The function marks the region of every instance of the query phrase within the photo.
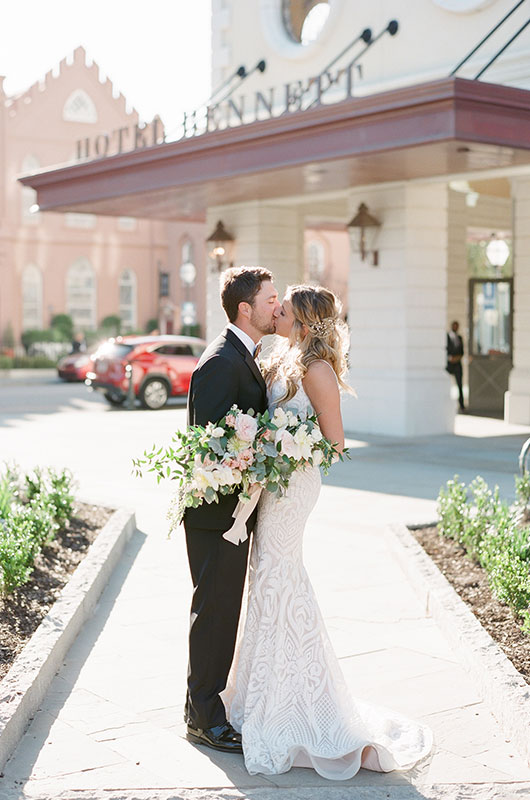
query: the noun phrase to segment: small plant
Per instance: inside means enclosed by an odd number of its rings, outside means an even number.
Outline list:
[[[69,314],[61,313],[53,316],[51,323],[51,327],[62,340],[67,341],[72,340],[74,333],[74,326],[72,318]]]
[[[58,472],[51,468],[44,471],[38,467],[32,473],[28,473],[25,477],[25,485],[28,501],[33,502],[37,505],[49,507],[52,518],[61,528],[65,525],[73,514],[74,497],[72,493],[73,476],[69,470]]]
[[[440,534],[458,541],[465,549],[467,554],[481,565],[486,571],[492,592],[502,602],[508,605],[520,619],[523,631],[530,635],[530,526],[524,525],[525,517],[521,509],[526,509],[530,495],[530,482],[527,476],[516,479],[517,502],[512,506],[501,499],[498,487],[491,491],[485,481],[479,476],[467,487],[455,477],[440,490],[438,501]]]
[[[0,593],[7,594],[28,580],[32,570],[34,561],[41,548],[51,541],[59,529],[67,525],[73,513],[74,498],[72,492],[72,475],[68,470],[58,471],[51,468],[44,470],[37,468],[20,480],[15,469],[7,467],[0,477]],[[24,490],[18,489],[21,481]]]
[[[32,571],[35,552],[34,540],[32,536],[32,525],[29,519],[14,521],[11,517],[6,520],[0,520],[0,590],[1,594],[7,594],[27,582]]]
[[[102,319],[99,326],[101,332],[103,336],[110,337],[114,337],[119,335],[121,331],[122,321],[119,315],[109,315]]]
[[[448,481],[445,488],[440,489],[438,500],[438,513],[440,518],[439,529],[441,534],[458,542],[461,542],[465,523],[468,514],[467,501],[467,493],[465,484],[459,482],[459,476],[455,475],[453,479]]]

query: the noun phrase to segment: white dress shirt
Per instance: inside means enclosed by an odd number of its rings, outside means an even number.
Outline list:
[[[229,322],[226,327],[231,330],[243,343],[253,357],[257,345],[254,342],[251,337],[233,323]]]

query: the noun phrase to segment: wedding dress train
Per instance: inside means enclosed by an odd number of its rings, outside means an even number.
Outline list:
[[[406,770],[427,755],[432,747],[432,735],[429,729],[394,712],[372,706],[351,697],[329,639],[302,557],[302,540],[306,521],[318,498],[321,482],[318,467],[295,471],[285,496],[279,500],[265,491],[260,501],[257,526],[253,538],[249,572],[248,608],[227,688],[223,696],[229,721],[242,735],[245,764],[249,773],[276,774],[286,772],[293,766],[311,767],[327,779],[348,779],[362,767],[379,771]],[[301,385],[295,396],[285,406],[301,413],[310,411],[309,401]],[[284,385],[278,381],[273,385],[270,400],[271,411],[284,391]]]

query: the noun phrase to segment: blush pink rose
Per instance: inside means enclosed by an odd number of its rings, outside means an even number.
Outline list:
[[[235,423],[235,430],[238,437],[245,442],[252,442],[256,436],[258,427],[256,419],[247,414],[239,414]]]

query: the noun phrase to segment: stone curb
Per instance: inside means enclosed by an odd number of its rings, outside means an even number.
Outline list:
[[[387,539],[403,570],[426,607],[475,680],[479,690],[500,724],[506,736],[510,738],[530,766],[530,687],[497,644],[474,615],[403,523],[386,527]]]
[[[34,369],[24,368],[18,369],[0,369],[0,381],[4,381],[15,382],[19,381],[34,382],[44,379],[54,378],[58,378],[56,368],[36,368]]]
[[[91,546],[87,555],[74,572],[58,598],[29,641],[16,659],[8,673],[0,682],[0,770],[14,751],[30,720],[38,709],[67,652],[86,620],[90,617],[107,582],[136,526],[135,515],[130,510],[120,509],[112,515]]]

